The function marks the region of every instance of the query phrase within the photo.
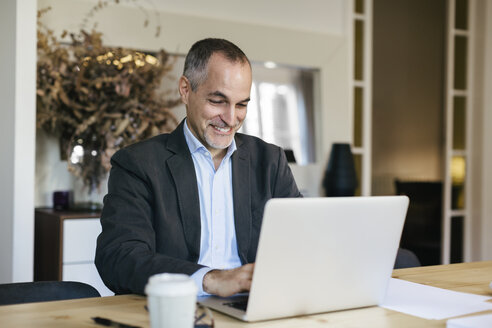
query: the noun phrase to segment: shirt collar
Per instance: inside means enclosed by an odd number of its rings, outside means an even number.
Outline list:
[[[184,126],[184,133],[185,139],[189,149],[192,154],[200,150],[205,151],[210,153],[206,147],[195,137],[188,127],[187,123],[187,119],[185,119]],[[231,143],[231,144],[228,148],[226,155],[225,154],[224,159],[228,159],[234,152],[237,149],[235,140],[234,137]]]

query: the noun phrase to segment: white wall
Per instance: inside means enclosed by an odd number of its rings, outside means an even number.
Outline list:
[[[35,102],[36,25],[36,0],[5,0],[0,3],[0,98],[2,102],[0,126],[2,133],[0,140],[0,207],[0,283],[18,281],[29,281],[33,278],[34,176]]]
[[[0,140],[0,147],[2,154],[0,158],[0,201],[2,209],[0,213],[0,258],[2,262],[0,269],[0,282],[6,282],[11,281],[12,277],[13,245],[12,230],[13,232],[13,199],[14,181],[13,177],[14,167],[14,143],[15,139],[14,135],[15,131],[13,125],[15,121],[15,100],[14,93],[15,89],[13,85],[9,83],[9,79],[15,77],[15,33],[11,32],[15,30],[15,1],[9,1],[1,3],[0,12],[0,52],[0,97],[2,100],[2,120],[0,120],[0,126],[3,136]]]
[[[160,12],[161,36],[155,39],[152,18],[150,14],[151,23],[148,29],[142,28],[144,19],[138,9],[116,5],[99,12],[96,16],[99,31],[103,32],[104,44],[149,50],[157,50],[161,48],[174,53],[186,53],[194,42],[204,37],[222,37],[230,40],[242,48],[252,61],[274,61],[284,64],[320,68],[320,112],[317,117],[318,143],[318,160],[321,166],[326,162],[331,143],[335,141],[351,141],[351,112],[348,108],[348,57],[349,45],[345,36],[311,32],[261,25],[214,19],[203,17]],[[49,5],[53,8],[42,20],[59,34],[64,30],[77,31],[85,13],[90,9],[92,3],[76,0],[38,0],[39,9]],[[59,162],[53,150],[49,150],[50,155],[44,154],[48,161],[39,161],[36,170],[36,205],[50,205],[49,198],[52,191],[58,188],[69,189],[73,182],[71,177],[63,172],[56,180],[53,174],[48,171],[54,166],[61,169],[64,164]],[[326,13],[326,19],[339,22],[339,31],[345,31],[345,19],[344,4],[340,10]],[[303,179],[305,175],[301,167],[299,175],[300,184],[310,184],[317,179],[310,174],[308,179]],[[305,10],[303,3],[298,2],[298,10]],[[56,147],[56,143],[51,139],[49,149]],[[309,190],[317,189],[310,186],[300,186]],[[45,147],[37,140],[38,147]]]
[[[303,0],[301,4],[300,0],[248,0],[246,4],[239,1],[207,0],[205,7],[202,0],[188,0],[184,1],[168,0],[157,0],[155,1],[139,1],[138,4],[145,8],[155,9],[171,13],[210,18],[215,20],[239,22],[255,25],[289,28],[294,30],[339,35],[343,34],[343,24],[344,16],[340,14],[346,5],[347,0]],[[131,6],[133,0],[120,0],[120,4]],[[100,0],[88,0],[95,3]]]

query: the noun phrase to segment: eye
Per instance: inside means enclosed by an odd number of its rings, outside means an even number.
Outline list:
[[[241,103],[237,104],[238,107],[245,108],[247,107],[247,103]]]
[[[213,104],[221,104],[225,101],[222,100],[219,100],[209,99],[208,101]]]

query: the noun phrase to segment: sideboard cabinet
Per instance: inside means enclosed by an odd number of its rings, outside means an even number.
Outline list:
[[[59,211],[51,209],[37,208],[35,212],[35,238],[34,261],[34,281],[56,280],[85,282],[96,288],[102,296],[114,295],[103,283],[94,264],[96,245],[96,240],[101,231],[101,226],[99,220],[100,212],[91,212]]]

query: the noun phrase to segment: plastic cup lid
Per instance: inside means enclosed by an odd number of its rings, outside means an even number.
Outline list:
[[[148,295],[152,295],[159,296],[157,295],[168,296],[174,296],[197,295],[198,289],[193,279],[191,279],[187,274],[181,274],[163,273],[161,274],[157,274],[150,277],[147,284],[145,288],[145,293]]]

